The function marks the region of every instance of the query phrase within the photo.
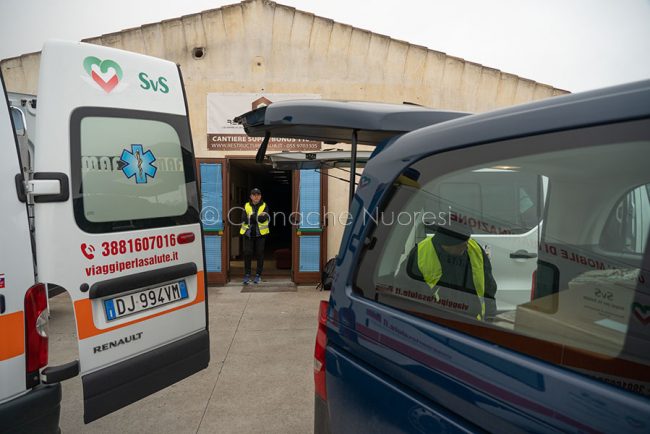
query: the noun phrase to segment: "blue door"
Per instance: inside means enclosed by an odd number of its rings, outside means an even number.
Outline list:
[[[323,257],[322,253],[326,247],[325,242],[323,218],[324,208],[323,203],[326,196],[326,177],[316,170],[295,170],[294,175],[294,185],[299,186],[294,192],[294,208],[297,212],[294,222],[293,243],[294,248],[292,274],[292,278],[295,283],[314,283],[320,281],[320,273],[322,269]]]
[[[206,159],[199,162],[199,168],[202,206],[201,213],[201,219],[203,227],[206,267],[208,282],[218,284],[226,282],[226,262],[223,254],[225,250],[223,196],[224,174],[224,161],[219,159]]]

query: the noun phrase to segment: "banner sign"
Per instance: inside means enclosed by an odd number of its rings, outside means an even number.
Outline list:
[[[207,98],[207,150],[222,151],[257,151],[263,139],[259,137],[248,137],[241,125],[235,123],[233,119],[238,116],[254,109],[279,101],[297,99],[320,99],[320,95],[312,94],[272,94],[250,93],[208,93]],[[299,139],[272,138],[271,138],[268,145],[268,151],[321,151],[322,142]]]

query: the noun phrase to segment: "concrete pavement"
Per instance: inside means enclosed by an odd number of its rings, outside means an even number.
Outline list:
[[[60,425],[64,433],[141,433],[145,432],[170,433],[308,433],[313,431],[313,356],[319,300],[329,298],[329,292],[321,292],[310,286],[298,287],[297,292],[241,293],[242,285],[231,285],[223,287],[210,287],[209,294],[211,361],[208,368],[170,387],[88,425],[83,424],[83,404],[81,378],[77,377],[63,383],[63,398]],[[71,303],[66,293],[50,299],[51,314],[50,327],[50,364],[54,365],[71,361],[78,357]]]

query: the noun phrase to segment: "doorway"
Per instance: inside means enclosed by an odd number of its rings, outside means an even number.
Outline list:
[[[279,170],[274,169],[270,166],[256,163],[254,159],[234,158],[228,158],[229,202],[228,206],[230,210],[228,219],[229,231],[228,255],[230,275],[230,280],[237,280],[243,277],[244,273],[243,248],[240,232],[240,223],[243,218],[243,206],[249,199],[250,190],[256,187],[262,191],[262,199],[267,205],[271,218],[269,227],[270,232],[266,239],[264,267],[263,276],[265,280],[274,278],[291,279],[292,253],[292,227],[289,220],[292,210],[293,177],[291,171]],[[256,265],[254,259],[252,265],[253,271]]]

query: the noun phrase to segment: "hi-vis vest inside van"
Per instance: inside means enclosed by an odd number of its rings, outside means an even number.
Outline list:
[[[418,253],[417,262],[418,268],[429,287],[433,289],[442,276],[442,266],[432,242],[432,238],[427,238],[418,243]],[[485,315],[485,303],[484,299],[485,289],[485,279],[483,253],[478,243],[472,239],[469,239],[467,250],[470,262],[474,286],[481,305],[481,313],[477,314],[476,318],[482,320]],[[434,295],[437,299],[438,293],[437,288]]]
[[[269,218],[264,222],[258,222],[258,227],[261,235],[266,235],[270,233],[269,226]],[[244,206],[247,217],[247,221],[249,221],[251,216],[253,212],[253,209],[249,201]],[[251,226],[246,222],[241,224],[240,235],[244,235]],[[258,215],[264,212],[267,204],[263,201],[258,210]]]

